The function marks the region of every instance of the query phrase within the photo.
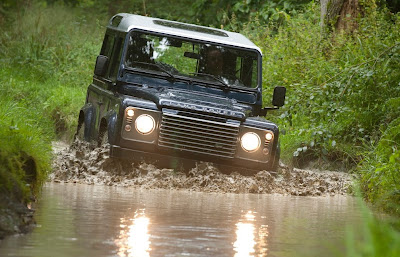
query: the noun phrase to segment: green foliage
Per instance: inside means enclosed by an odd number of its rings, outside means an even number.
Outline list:
[[[290,14],[295,13],[299,10],[301,10],[305,4],[310,2],[310,0],[303,0],[299,1],[289,0],[272,0],[264,1],[258,0],[236,1],[230,1],[226,0],[222,1],[208,0],[196,0],[192,7],[195,12],[195,18],[202,24],[217,27],[222,27],[237,31],[239,30],[241,26],[250,21],[258,20],[263,25],[270,23],[278,26],[284,23],[290,16]]]
[[[372,147],[372,151],[368,152],[359,169],[361,173],[361,186],[366,195],[369,200],[377,203],[386,210],[400,215],[400,178],[399,174],[400,168],[400,117],[391,122],[385,130],[377,145]],[[398,110],[400,110],[400,105],[398,105]]]
[[[26,103],[26,107],[33,107],[42,111],[42,115],[47,117],[47,122],[43,127],[48,130],[56,131],[59,136],[67,133],[67,138],[71,138],[77,121],[76,115],[84,100],[87,86],[90,82],[94,64],[95,56],[98,54],[104,31],[95,16],[88,18],[78,9],[70,9],[62,5],[54,5],[45,7],[39,3],[21,11],[20,17],[12,22],[9,27],[4,27],[0,29],[3,36],[0,36],[0,63],[5,68],[0,71],[0,81],[2,85],[1,91],[15,101]]]
[[[361,183],[364,196],[371,201],[380,205],[394,213],[400,214],[400,166],[399,152],[400,80],[400,15],[390,13],[385,9],[369,9],[365,17],[358,19],[358,29],[351,33],[334,33],[328,36],[320,30],[319,4],[310,3],[305,10],[294,13],[279,26],[271,23],[261,29],[261,22],[257,17],[244,24],[237,22],[231,27],[237,27],[263,49],[264,104],[268,107],[274,86],[285,86],[287,90],[286,105],[277,112],[268,117],[280,125],[285,134],[281,136],[282,158],[286,163],[291,163],[295,166],[302,166],[315,161],[320,168],[326,163],[336,170],[340,165],[354,168],[358,165],[357,171],[361,173]]]
[[[13,103],[2,96],[0,100],[0,193],[12,194],[16,195],[19,199],[28,200],[31,190],[37,192],[46,178],[46,175],[49,170],[51,148],[50,147],[50,138],[41,128],[41,113],[26,107],[21,104]]]
[[[312,0],[269,0],[265,1],[257,0],[237,0],[233,1],[229,0],[198,0],[194,1],[186,0],[177,0],[172,2],[168,0],[149,1],[143,0],[37,0],[32,3],[38,3],[44,7],[56,5],[71,6],[80,8],[88,12],[110,16],[120,12],[125,12],[186,22],[216,27],[223,27],[234,30],[239,29],[238,25],[240,26],[254,19],[258,19],[262,25],[269,23],[273,23],[278,26],[284,23],[290,17]],[[7,0],[2,0],[6,2],[0,4],[0,14],[2,9],[7,10],[31,4],[31,0],[19,0],[15,1]]]
[[[141,15],[181,21],[192,22],[196,21],[192,8],[188,8],[194,3],[190,0],[176,0],[172,2],[168,0],[159,0],[155,1],[141,0],[36,0],[35,3],[40,3],[44,6],[50,6],[59,5],[73,7],[76,9],[83,10],[87,13],[90,12],[92,16],[102,15],[102,17],[110,18],[111,16],[121,12],[128,13],[132,13]],[[24,1],[29,3],[29,0]],[[23,2],[24,0],[18,0]]]
[[[374,217],[366,207],[362,203],[363,207],[364,221],[361,226],[357,231],[349,230],[346,239],[346,251],[345,256],[352,257],[382,257],[380,256],[391,257],[400,256],[400,233],[392,227],[388,221]]]
[[[286,23],[278,28],[273,24],[255,32],[254,28],[259,21],[255,20],[243,26],[242,31],[255,41],[264,51],[263,63],[264,95],[265,106],[269,102],[273,87],[283,84],[287,89],[286,105],[276,115],[268,117],[282,125],[286,133],[282,140],[283,158],[289,161],[294,156],[294,160],[308,160],[317,158],[327,161],[337,161],[353,165],[357,164],[363,157],[364,145],[368,142],[379,140],[385,127],[395,118],[396,114],[387,115],[389,106],[387,102],[394,102],[400,95],[400,72],[398,68],[400,63],[400,29],[399,16],[387,15],[385,10],[372,12],[373,17],[369,16],[359,20],[359,29],[352,34],[336,33],[334,37],[324,35],[321,31],[318,5],[311,3],[304,12],[299,12],[291,17]],[[284,149],[290,149],[289,153]]]
[[[44,8],[40,5],[35,5],[26,9],[21,10],[20,17],[13,22],[10,27],[4,26],[1,32],[3,35],[0,39],[0,43],[2,46],[1,58],[3,63],[10,63],[31,70],[36,79],[46,79],[56,71],[60,73],[60,77],[69,80],[66,82],[75,82],[85,75],[92,66],[93,52],[97,50],[93,42],[101,42],[102,36],[100,26],[95,23],[99,21],[94,17],[89,18],[95,22],[87,22],[88,18],[84,15],[76,11],[75,15],[71,15],[69,10],[65,7],[61,6],[55,6]]]
[[[77,124],[77,113],[84,102],[87,85],[90,83],[95,57],[99,50],[104,31],[104,27],[99,26],[95,14],[88,19],[81,10],[68,8],[63,5],[46,6],[43,2],[35,2],[31,5],[27,5],[25,9],[20,9],[17,14],[12,13],[0,29],[0,96],[0,192],[9,195],[13,195],[22,200],[27,200],[32,192],[38,191],[50,168],[51,156],[51,140],[55,139],[56,134],[67,139],[71,139]]]
[[[248,24],[242,25],[241,30],[260,46],[264,53],[263,69],[264,97],[265,105],[269,105],[270,97],[275,86],[285,86],[287,90],[286,106],[268,118],[277,122],[286,133],[282,137],[282,158],[286,161],[298,166],[306,165],[308,162],[317,160],[320,168],[323,163],[337,163],[351,167],[359,165],[357,169],[361,175],[361,185],[366,198],[375,203],[379,203],[388,210],[400,215],[400,173],[399,144],[400,88],[400,14],[394,15],[383,9],[369,10],[366,16],[358,20],[358,29],[352,33],[335,33],[328,35],[322,33],[319,23],[319,6],[311,2],[304,12],[298,12],[278,28],[273,24],[257,30],[259,21],[255,19]]]

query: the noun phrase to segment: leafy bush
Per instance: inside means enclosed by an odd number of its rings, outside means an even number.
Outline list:
[[[55,130],[59,136],[67,134],[66,138],[71,138],[76,125],[79,108],[84,102],[87,85],[89,84],[93,71],[95,59],[101,45],[104,28],[99,25],[95,15],[87,18],[80,9],[71,9],[62,5],[43,6],[42,1],[20,11],[19,18],[14,20],[9,27],[5,26],[0,29],[0,43],[2,51],[0,51],[0,63],[5,68],[0,71],[1,76],[0,81],[2,85],[1,91],[15,101],[20,102],[25,102],[28,107],[32,106],[43,111],[42,115],[47,116],[54,125],[46,123],[45,129]]]
[[[352,168],[360,173],[362,187],[365,197],[375,203],[380,202],[386,209],[400,214],[399,208],[400,200],[399,146],[400,86],[400,15],[391,13],[385,8],[368,10],[365,17],[358,19],[358,29],[351,33],[334,32],[329,35],[320,29],[319,5],[311,2],[304,11],[299,11],[285,18],[285,22],[278,27],[273,22],[263,27],[259,19],[255,18],[246,24],[236,23],[231,27],[237,27],[240,32],[244,33],[261,47],[264,53],[263,66],[264,104],[268,106],[274,86],[285,86],[287,90],[286,105],[275,113],[271,113],[268,118],[278,123],[285,133],[281,137],[283,161],[300,167],[316,161],[319,168],[323,168],[324,164],[336,169],[341,166],[347,169]]]
[[[388,211],[400,215],[400,177],[399,173],[400,169],[400,117],[391,122],[385,130],[377,145],[373,147],[371,151],[367,153],[365,158],[359,168],[361,175],[361,184],[366,196],[370,201],[378,203],[381,206]],[[400,105],[398,105],[398,110],[400,110]]]
[[[281,125],[286,132],[282,139],[283,158],[289,161],[294,158],[307,160],[315,158],[330,161],[344,162],[353,167],[363,158],[364,146],[369,142],[379,140],[387,125],[395,116],[387,116],[386,101],[400,97],[400,72],[398,68],[400,63],[400,16],[389,14],[385,10],[372,12],[371,16],[360,19],[358,30],[351,34],[339,33],[328,35],[321,31],[318,4],[310,3],[305,11],[294,14],[279,28],[271,24],[262,29],[254,30],[260,22],[255,20],[241,27],[243,32],[259,45],[264,53],[263,69],[265,106],[269,104],[274,86],[282,85],[287,88],[286,104],[278,113],[268,117]]]
[[[312,2],[309,0],[302,0],[298,1],[290,0],[266,0],[268,1],[252,0],[242,1],[238,0],[234,1],[228,0],[219,1],[211,0],[196,0],[192,6],[194,13],[192,22],[199,22],[199,23],[207,26],[222,27],[232,30],[238,31],[244,25],[257,19],[261,25],[264,26],[269,23],[271,25],[278,26],[284,24],[289,15],[303,9],[306,3]]]
[[[36,192],[40,189],[43,182],[50,167],[50,156],[51,151],[50,144],[50,138],[41,128],[41,114],[33,110],[3,99],[3,96],[0,100],[0,192],[3,194],[15,194],[20,199],[28,200],[31,191]]]

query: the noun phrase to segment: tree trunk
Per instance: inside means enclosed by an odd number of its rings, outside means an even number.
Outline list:
[[[359,0],[321,0],[321,26],[323,27],[327,26],[331,28],[335,28],[336,30],[343,31],[352,31],[357,28],[357,23],[356,19],[360,14],[360,7]]]

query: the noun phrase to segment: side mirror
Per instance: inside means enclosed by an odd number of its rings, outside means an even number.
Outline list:
[[[274,90],[272,104],[273,106],[282,107],[284,105],[286,92],[286,88],[281,86],[277,86],[279,87],[275,87]]]
[[[108,62],[109,60],[107,56],[99,55],[98,57],[97,55],[96,63],[95,67],[94,74],[101,77],[104,77],[107,71],[108,66]]]

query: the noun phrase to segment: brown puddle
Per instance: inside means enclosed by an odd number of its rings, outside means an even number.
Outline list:
[[[87,185],[76,183],[48,183],[44,185],[35,216],[38,225],[31,233],[10,237],[0,242],[0,256],[37,257],[47,257],[94,256],[98,257],[169,256],[255,256],[279,257],[291,256],[324,257],[343,255],[346,245],[345,241],[347,230],[360,231],[359,226],[362,221],[361,209],[355,197],[338,195],[331,197],[305,197],[276,194],[250,194],[208,193],[185,190],[145,189],[131,187]]]
[[[258,194],[271,193],[305,196],[310,196],[346,194],[352,183],[352,179],[348,174],[329,171],[316,171],[296,169],[290,170],[282,164],[277,175],[266,171],[261,171],[253,176],[244,176],[236,172],[229,174],[222,173],[210,163],[198,163],[196,167],[186,172],[178,172],[171,169],[160,169],[151,164],[144,163],[138,164],[113,159],[108,157],[108,151],[106,147],[91,149],[88,143],[77,141],[70,146],[63,146],[61,142],[54,145],[56,156],[53,162],[53,172],[50,176],[50,181],[59,182],[130,187],[149,189],[184,189],[194,191],[228,193],[254,193]]]

